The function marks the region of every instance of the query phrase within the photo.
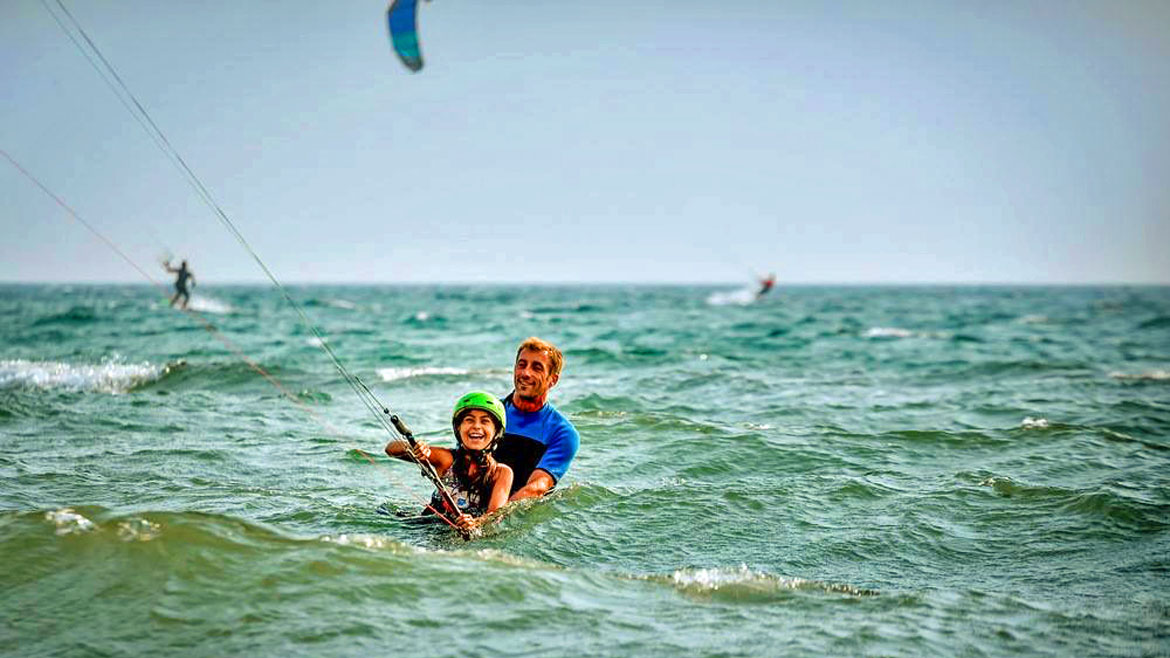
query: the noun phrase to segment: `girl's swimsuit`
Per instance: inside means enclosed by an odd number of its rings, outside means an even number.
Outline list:
[[[490,497],[489,491],[477,490],[460,482],[455,472],[457,468],[453,465],[439,479],[451,494],[457,505],[460,513],[464,513],[474,517],[479,517],[486,513]],[[432,497],[430,505],[437,510],[444,510],[443,500],[437,490]]]

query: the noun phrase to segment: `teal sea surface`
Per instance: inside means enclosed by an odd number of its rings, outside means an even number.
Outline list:
[[[1170,287],[780,286],[764,298],[725,286],[294,286],[289,289],[342,361],[425,440],[450,446],[450,407],[472,388],[508,393],[515,347],[527,335],[542,336],[563,347],[568,364],[550,399],[578,428],[583,442],[573,467],[551,496],[515,505],[469,542],[442,525],[407,519],[430,493],[415,467],[383,456],[387,434],[338,373],[295,311],[271,286],[200,286],[190,315],[172,309],[148,286],[0,285],[0,652],[15,656],[354,656],[358,655],[523,656],[1170,656]]]

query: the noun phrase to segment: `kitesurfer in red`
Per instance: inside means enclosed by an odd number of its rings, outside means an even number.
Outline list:
[[[770,291],[774,287],[776,278],[774,273],[770,273],[767,277],[760,280],[761,289],[757,293],[757,299],[761,297]]]

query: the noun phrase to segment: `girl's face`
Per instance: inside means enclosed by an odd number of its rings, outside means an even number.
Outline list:
[[[463,416],[459,426],[459,433],[462,443],[466,448],[474,450],[481,450],[490,445],[496,434],[495,418],[488,412],[476,409],[472,409]]]

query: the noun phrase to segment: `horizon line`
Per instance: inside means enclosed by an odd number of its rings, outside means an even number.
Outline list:
[[[742,280],[640,280],[621,281],[603,280],[488,280],[379,281],[332,280],[284,280],[280,284],[298,286],[315,285],[354,286],[619,286],[748,286],[755,284]],[[965,281],[958,280],[909,281],[810,280],[806,281],[777,282],[775,287],[860,286],[951,286],[966,287],[987,286],[1020,287],[1125,287],[1129,286],[1160,287],[1170,286],[1170,281]],[[0,285],[101,285],[154,286],[152,282],[113,280],[30,280],[0,279]],[[195,287],[272,286],[271,281],[265,279],[209,281]],[[164,284],[170,286],[169,279]]]

